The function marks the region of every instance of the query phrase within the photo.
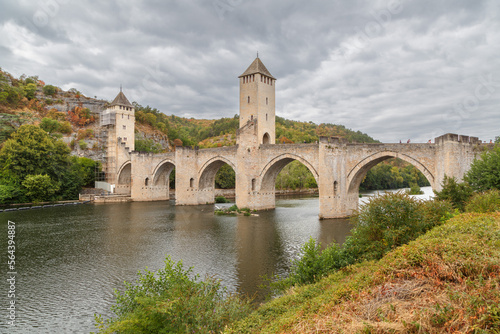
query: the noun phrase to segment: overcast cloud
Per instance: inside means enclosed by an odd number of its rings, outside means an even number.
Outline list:
[[[228,0],[142,1],[0,0],[0,67],[16,76],[37,75],[47,83],[67,89],[74,87],[89,96],[111,100],[118,94],[120,83],[129,100],[154,107],[169,115],[202,118],[230,117],[239,112],[238,77],[253,61],[257,52],[268,69],[277,79],[277,115],[296,120],[341,124],[366,133],[384,142],[395,142],[410,138],[414,142],[422,142],[448,132],[477,136],[486,141],[500,135],[500,8],[498,0],[399,0],[359,1]]]

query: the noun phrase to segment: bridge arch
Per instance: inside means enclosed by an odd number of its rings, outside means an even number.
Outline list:
[[[161,161],[155,168],[152,175],[153,175],[153,180],[152,185],[155,186],[168,186],[169,184],[170,179],[170,175],[175,166],[174,162],[169,159],[168,159]]]
[[[131,181],[131,161],[129,160],[122,164],[122,165],[119,169],[117,175],[118,175],[117,180],[117,184],[122,185],[130,185]]]
[[[235,164],[228,159],[222,156],[215,156],[207,161],[201,168],[198,174],[198,189],[201,190],[209,189],[213,189],[215,181],[215,177],[217,172],[223,165],[227,164],[234,170],[236,170]]]
[[[357,193],[360,185],[369,170],[382,161],[392,158],[399,158],[411,164],[419,170],[427,179],[433,188],[435,188],[435,177],[424,164],[408,155],[397,152],[389,151],[385,151],[381,152],[375,153],[365,158],[356,164],[349,172],[347,177],[348,189],[348,194]]]
[[[300,162],[307,167],[314,177],[318,185],[319,183],[319,175],[315,167],[308,161],[301,157],[297,155],[288,153],[284,153],[272,159],[262,170],[259,177],[260,181],[260,185],[259,189],[263,192],[274,192],[275,188],[275,182],[278,175],[283,168],[289,163],[295,160]]]

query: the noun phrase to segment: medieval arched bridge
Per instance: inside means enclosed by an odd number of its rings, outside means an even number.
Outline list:
[[[152,154],[132,152],[129,160],[125,161],[119,170],[117,192],[129,193],[132,199],[142,201],[169,199],[169,177],[174,167],[176,175],[175,194],[175,205],[196,205],[214,202],[214,192],[215,174],[222,165],[227,164],[236,171],[236,204],[240,207],[247,207],[258,210],[275,208],[275,180],[282,168],[293,160],[298,160],[307,167],[315,178],[319,189],[319,217],[324,218],[336,218],[349,216],[357,209],[359,194],[359,186],[369,169],[384,160],[391,158],[399,158],[413,165],[426,176],[433,189],[439,190],[445,175],[454,176],[461,179],[480,150],[477,138],[448,134],[435,139],[435,143],[417,144],[352,144],[335,137],[321,137],[317,144],[246,145],[239,140],[238,146],[207,149],[197,149],[178,147],[175,152],[160,154]]]
[[[399,158],[412,164],[425,175],[434,189],[439,190],[445,175],[461,179],[480,150],[478,138],[448,134],[436,138],[434,143],[418,144],[353,144],[336,137],[321,137],[317,144],[275,144],[275,92],[276,80],[257,57],[244,73],[239,76],[240,90],[240,119],[236,146],[207,149],[176,148],[175,152],[160,154],[142,154],[134,151],[135,108],[121,91],[101,116],[101,124],[107,135],[106,160],[103,165],[106,176],[104,188],[126,195],[137,201],[164,200],[169,198],[169,175],[175,167],[175,200],[177,205],[196,205],[214,202],[214,182],[216,173],[222,165],[227,164],[234,169],[236,176],[236,205],[259,210],[275,208],[275,181],[278,174],[285,165],[294,160],[298,160],[308,168],[317,181],[319,193],[319,214],[321,218],[332,218],[349,216],[357,209],[359,186],[369,169],[385,159]]]

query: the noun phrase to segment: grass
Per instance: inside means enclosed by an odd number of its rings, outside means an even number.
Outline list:
[[[262,305],[245,318],[229,325],[224,333],[316,333],[320,332],[339,333],[500,333],[500,212],[486,214],[470,213],[459,215],[415,240],[390,252],[378,261],[369,261],[346,267],[314,284],[290,289],[282,296]]]

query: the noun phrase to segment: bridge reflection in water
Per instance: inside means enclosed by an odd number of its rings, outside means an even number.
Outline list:
[[[318,198],[278,198],[276,210],[260,212],[258,217],[238,217],[213,216],[214,205],[186,206],[176,206],[171,202],[139,202],[70,206],[3,213],[4,219],[15,221],[20,241],[16,262],[19,275],[19,297],[17,307],[19,318],[18,332],[89,332],[93,330],[93,313],[110,314],[114,288],[123,289],[123,281],[134,281],[138,270],[146,268],[155,271],[163,267],[165,256],[170,255],[174,261],[182,260],[185,265],[194,267],[194,272],[202,276],[211,275],[222,280],[222,284],[231,290],[253,295],[259,290],[258,286],[263,283],[262,275],[282,274],[287,271],[289,260],[297,256],[301,245],[311,236],[323,242],[344,241],[350,227],[346,220],[318,220]],[[1,295],[0,302],[6,302],[6,295]],[[262,293],[257,295],[258,301],[264,298]],[[5,328],[0,324],[0,333]]]

